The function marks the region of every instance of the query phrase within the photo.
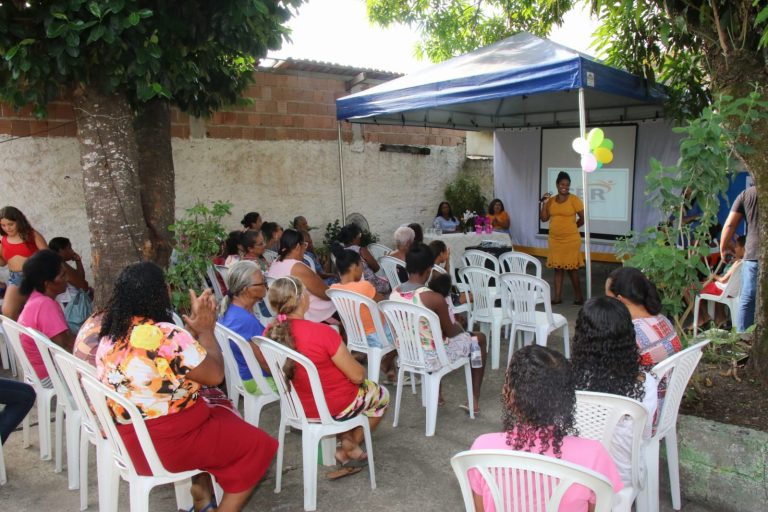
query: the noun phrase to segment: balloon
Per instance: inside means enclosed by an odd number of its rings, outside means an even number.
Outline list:
[[[573,150],[579,154],[589,153],[590,149],[589,143],[585,138],[578,137],[573,140],[572,145]]]
[[[584,172],[593,172],[597,167],[598,162],[593,154],[588,153],[582,155],[581,160],[581,167]]]
[[[587,139],[589,143],[589,147],[592,149],[598,148],[604,139],[604,132],[599,128],[593,128],[587,135]]]
[[[603,163],[598,161],[597,164],[597,168],[599,169],[603,167]]]
[[[602,147],[611,150],[614,148],[614,144],[612,140],[605,137],[599,146],[600,147]]]
[[[605,164],[610,163],[613,159],[613,154],[610,150],[603,147],[599,147],[594,150],[594,155],[598,162]]]

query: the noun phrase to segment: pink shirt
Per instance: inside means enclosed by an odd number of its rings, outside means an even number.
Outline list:
[[[310,301],[308,310],[304,316],[305,319],[313,322],[322,322],[330,318],[336,311],[334,304],[329,300],[322,299],[309,292]],[[284,260],[275,260],[270,266],[268,273],[269,278],[277,279],[290,276],[293,266],[297,264],[307,265],[295,259],[286,259]]]
[[[614,492],[621,491],[623,485],[615,464],[608,453],[598,441],[566,436],[563,440],[561,460],[581,465],[605,476],[613,485]],[[589,503],[595,503],[594,494],[586,487],[579,485],[575,485],[570,487],[563,497],[559,508],[559,512],[587,512]],[[469,475],[470,484],[474,493],[483,496],[483,504],[485,512],[495,512],[492,495],[483,477],[475,470],[470,470]],[[507,432],[483,434],[476,439],[471,448],[472,450],[489,449],[513,449],[506,443],[507,437]],[[544,454],[553,457],[551,446]],[[532,452],[538,454],[538,442]]]
[[[17,321],[23,326],[32,328],[51,338],[69,329],[61,305],[53,299],[35,290],[28,299]],[[49,376],[40,354],[33,339],[21,333],[20,341],[27,356],[38,377],[42,380]]]

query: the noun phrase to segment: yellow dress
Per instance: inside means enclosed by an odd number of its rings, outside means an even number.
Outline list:
[[[581,239],[577,224],[577,213],[584,210],[582,201],[576,195],[570,194],[563,203],[558,203],[555,195],[548,200],[548,208],[550,216],[549,225],[549,251],[546,266],[550,268],[569,270],[577,269],[584,266],[584,261],[581,249]]]

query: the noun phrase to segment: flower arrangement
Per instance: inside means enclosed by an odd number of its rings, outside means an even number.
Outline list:
[[[461,220],[464,233],[469,232],[475,225],[475,219],[479,217],[475,211],[466,210],[462,216],[461,215]]]

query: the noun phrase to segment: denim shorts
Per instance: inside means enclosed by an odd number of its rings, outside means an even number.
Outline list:
[[[22,272],[18,272],[10,271],[9,274],[8,284],[13,285],[19,287],[21,283],[23,275],[23,273]]]
[[[366,338],[369,347],[376,348],[384,348],[376,332],[367,335]],[[394,345],[393,337],[388,324],[384,324],[385,335],[388,341],[387,345]]]

